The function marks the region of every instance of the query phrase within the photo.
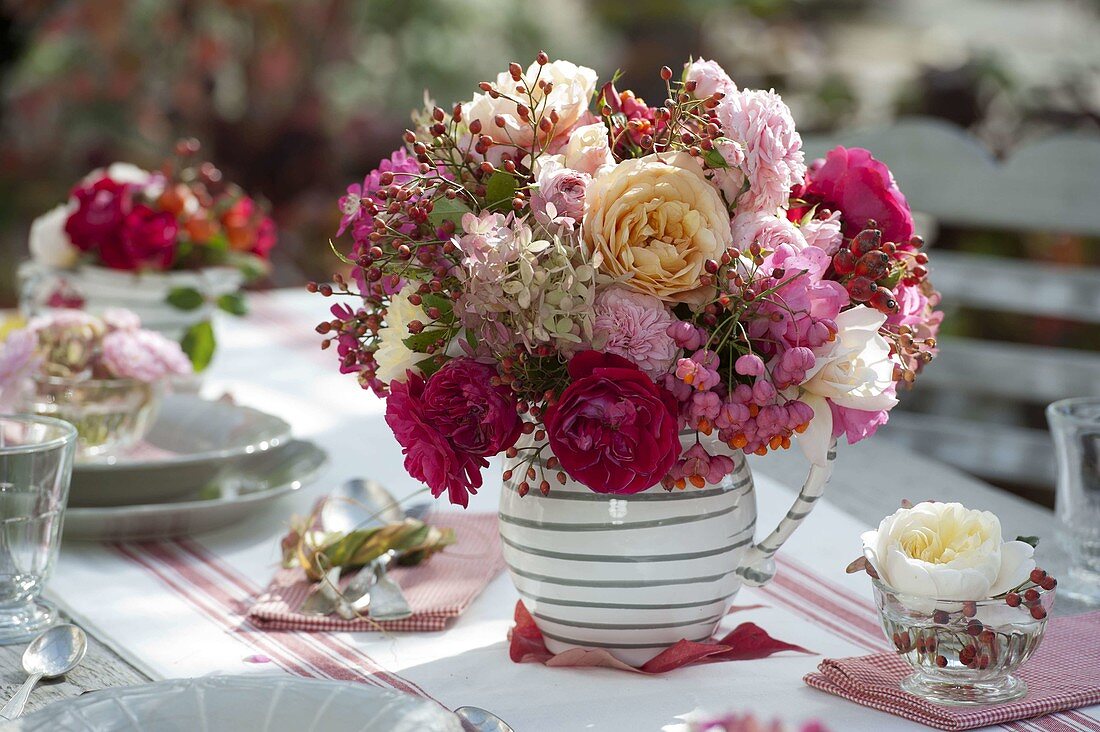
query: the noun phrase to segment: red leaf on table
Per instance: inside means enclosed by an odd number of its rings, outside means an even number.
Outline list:
[[[640,669],[643,673],[659,674],[713,657],[723,654],[730,649],[713,643],[703,643],[690,641],[682,639],[643,665]]]
[[[710,660],[748,660],[764,658],[782,651],[794,651],[802,653],[812,654],[812,652],[802,647],[774,639],[763,629],[751,622],[747,622],[738,626],[728,634],[717,642],[719,646],[725,646],[728,650],[718,655],[711,657]]]
[[[517,663],[526,662],[547,663],[553,656],[546,647],[541,633],[526,607],[521,601],[517,601],[514,613],[515,626],[509,632],[510,645],[509,654],[512,661]]]

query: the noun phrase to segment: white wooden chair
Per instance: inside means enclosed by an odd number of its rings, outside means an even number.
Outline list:
[[[1021,425],[1019,415],[1031,408],[1068,396],[1100,396],[1100,342],[1081,344],[1090,350],[1075,350],[969,338],[942,338],[940,356],[922,373],[912,399],[905,396],[881,435],[985,478],[1035,486],[1052,486],[1055,464],[1047,431]],[[1053,232],[1100,236],[1100,135],[1065,134],[1022,145],[1006,162],[998,162],[967,132],[940,120],[908,119],[886,129],[845,132],[832,137],[805,139],[808,159],[820,157],[835,144],[866,147],[890,167],[914,210],[940,223],[966,227]],[[932,250],[930,266],[932,281],[942,293],[947,319],[961,306],[1017,315],[1053,317],[1081,323],[1100,324],[1100,268],[1067,267],[1021,260]],[[907,403],[919,405],[920,411],[905,409]]]

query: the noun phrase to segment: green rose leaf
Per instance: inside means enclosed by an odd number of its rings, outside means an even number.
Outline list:
[[[181,347],[185,354],[189,357],[196,372],[204,370],[209,364],[212,359],[216,346],[216,342],[211,321],[207,320],[196,324],[187,330],[181,342]]]
[[[1018,536],[1015,540],[1031,545],[1034,549],[1038,544],[1040,540],[1038,536]]]
[[[703,158],[708,168],[717,169],[724,169],[729,167],[727,162],[717,148],[713,148],[704,152]]]
[[[247,305],[243,293],[238,292],[221,295],[217,300],[216,303],[219,308],[224,311],[237,316],[244,316],[247,312]]]
[[[516,191],[516,181],[514,177],[507,173],[498,170],[489,179],[486,185],[486,203],[487,207],[504,211],[509,210]]]
[[[471,212],[468,206],[458,199],[439,198],[433,201],[433,209],[429,216],[429,221],[433,227],[438,228],[446,221],[452,221],[458,229],[461,227],[461,219],[464,214]]]
[[[422,353],[426,351],[427,347],[437,343],[445,336],[446,331],[438,328],[433,328],[424,330],[419,333],[408,336],[402,340],[403,344],[413,352]]]
[[[166,302],[175,308],[186,311],[191,311],[199,308],[204,304],[205,299],[201,292],[192,287],[176,287],[170,290],[166,298]]]

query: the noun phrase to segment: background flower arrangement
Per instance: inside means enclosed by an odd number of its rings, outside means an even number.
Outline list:
[[[223,180],[221,172],[211,163],[198,161],[199,142],[185,139],[176,145],[176,155],[153,173],[122,162],[91,172],[73,187],[69,200],[36,219],[31,226],[29,245],[34,264],[24,288],[32,312],[40,307],[81,308],[96,298],[81,272],[92,266],[134,274],[186,272],[219,273],[209,279],[224,284],[203,286],[203,279],[154,278],[160,300],[181,311],[196,311],[208,304],[237,315],[246,312],[239,286],[242,279],[254,279],[267,271],[269,254],[276,242],[276,227],[262,205],[239,187]],[[208,317],[199,317],[184,333],[182,343],[197,368],[204,368],[213,350],[213,334]]]
[[[573,478],[596,492],[630,494],[661,484],[668,489],[717,483],[734,469],[726,449],[760,454],[789,447],[796,434],[813,463],[822,464],[833,438],[861,441],[886,421],[899,382],[911,383],[934,352],[938,302],[907,204],[888,169],[864,150],[839,148],[807,168],[790,111],[773,91],[741,90],[715,62],[691,61],[676,81],[670,68],[661,69],[668,98],[656,108],[610,81],[599,87],[595,71],[542,55],[526,70],[517,63],[449,112],[431,103],[417,114],[401,148],[341,199],[341,234],[351,234],[352,279],[310,289],[349,296],[318,329],[339,355],[341,368],[387,399],[387,420],[404,449],[409,473],[462,506],[481,484],[488,457],[503,452],[520,463],[522,492]],[[680,431],[696,433],[682,450]]]

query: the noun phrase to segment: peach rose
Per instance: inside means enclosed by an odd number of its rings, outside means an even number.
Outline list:
[[[726,207],[716,189],[707,181],[699,164],[686,151],[673,154],[660,154],[625,161],[594,180],[586,192],[587,211],[583,224],[583,237],[590,254],[596,252],[602,255],[601,271],[630,288],[669,301],[694,301],[700,293],[700,280],[706,259],[717,259],[732,242],[730,220]]]

